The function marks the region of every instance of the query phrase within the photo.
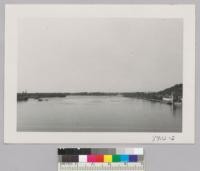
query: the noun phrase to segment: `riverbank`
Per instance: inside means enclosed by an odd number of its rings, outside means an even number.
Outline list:
[[[41,99],[47,98],[51,98],[58,97],[62,98],[70,95],[71,96],[120,96],[132,98],[137,98],[156,102],[160,102],[169,104],[178,103],[182,103],[182,84],[178,84],[174,86],[166,89],[162,91],[154,92],[84,92],[68,93],[70,92],[64,93],[29,93],[25,92],[21,93],[17,93],[17,101],[26,101],[31,98],[33,99],[37,99],[39,101],[44,101]],[[168,101],[166,100],[172,98],[172,97],[173,95],[173,99]]]

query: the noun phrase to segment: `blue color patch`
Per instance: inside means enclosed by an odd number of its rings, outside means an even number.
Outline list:
[[[137,162],[138,160],[138,156],[136,155],[129,155],[129,162]]]
[[[120,161],[123,162],[129,162],[129,155],[120,155]]]

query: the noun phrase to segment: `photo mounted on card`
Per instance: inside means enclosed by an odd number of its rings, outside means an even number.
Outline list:
[[[195,89],[195,5],[62,5],[50,4],[18,5],[10,4],[5,6],[5,89],[4,96],[5,108],[4,139],[5,143],[194,143]]]

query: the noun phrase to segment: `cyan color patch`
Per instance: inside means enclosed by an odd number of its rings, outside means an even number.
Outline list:
[[[123,162],[129,162],[129,155],[120,155],[120,161]]]

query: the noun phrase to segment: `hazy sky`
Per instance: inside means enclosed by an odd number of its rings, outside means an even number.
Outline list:
[[[107,92],[134,91],[158,91],[182,82],[182,60],[183,24],[181,19],[145,19],[123,18],[113,18],[109,19],[103,18],[96,19],[92,18],[84,19],[50,18],[42,19],[31,18],[33,19],[22,19],[19,23],[19,43],[18,66],[18,91],[39,92],[58,92],[103,91]]]

